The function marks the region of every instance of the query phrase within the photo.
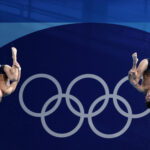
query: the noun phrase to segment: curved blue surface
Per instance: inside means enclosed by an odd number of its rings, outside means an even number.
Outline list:
[[[85,149],[89,150],[108,149],[137,150],[146,149],[150,146],[149,141],[150,140],[148,131],[150,122],[149,114],[138,119],[132,119],[131,124],[125,133],[115,138],[109,139],[98,136],[90,129],[87,119],[85,118],[82,126],[76,134],[66,138],[57,138],[47,133],[42,126],[39,118],[35,118],[27,114],[22,108],[19,103],[18,93],[24,81],[32,75],[39,73],[43,73],[50,74],[58,80],[62,88],[63,93],[65,93],[67,87],[71,81],[81,74],[93,74],[99,76],[107,83],[111,95],[116,85],[122,78],[126,76],[132,64],[131,54],[137,50],[139,60],[150,56],[149,48],[150,34],[143,31],[119,25],[95,23],[82,23],[80,24],[74,24],[55,27],[42,30],[28,35],[18,39],[8,44],[1,48],[0,64],[11,64],[11,56],[10,47],[15,45],[18,49],[18,60],[22,67],[22,77],[16,91],[8,97],[4,98],[0,106],[0,116],[1,120],[0,137],[0,141],[3,141],[0,146],[1,149],[8,149],[12,148],[16,150],[21,150],[32,149],[41,150],[49,148],[54,150],[61,149],[81,150]],[[36,112],[40,112],[45,102],[51,97],[57,94],[57,89],[53,83],[45,79],[36,79],[29,84],[25,90],[23,95],[25,103],[29,109]],[[127,118],[120,114],[113,105],[112,99],[110,99],[108,104],[104,111],[93,118],[94,124],[98,130],[104,133],[111,134],[117,132],[123,128],[127,121]],[[76,84],[71,90],[71,94],[78,98],[82,104],[85,111],[87,113],[92,103],[97,98],[105,94],[103,87],[100,83],[91,79],[84,79]],[[45,118],[49,127],[56,132],[66,132],[71,130],[75,127],[79,120],[80,119],[69,110],[64,99],[59,108],[53,113]],[[127,82],[120,87],[118,94],[124,98],[129,104],[134,114],[140,113],[146,110],[144,99],[144,95],[138,92]],[[125,111],[127,110],[125,103],[119,102],[120,107]],[[80,111],[76,103],[72,102],[73,107],[78,111]],[[103,102],[102,102],[94,109],[99,109]],[[54,101],[48,108],[53,106],[55,103]]]
[[[54,27],[67,24],[73,24],[71,23],[52,23],[48,22],[50,23],[0,23],[0,41],[0,47],[1,47],[21,37],[34,32],[51,27]],[[148,32],[150,32],[150,24],[148,23],[129,23],[115,22],[117,23],[112,22],[113,24],[126,26],[134,28]],[[111,24],[111,22],[108,23]]]
[[[117,24],[127,26],[146,31],[146,32],[150,32],[150,26],[149,21],[150,15],[149,0],[133,0],[135,1],[128,0],[124,1],[114,0],[83,0],[72,0],[68,1],[64,0],[59,1],[53,0],[49,1],[35,0],[37,1],[31,0],[26,0],[22,1],[16,0],[0,0],[0,41],[0,47],[1,47],[10,42],[30,33],[46,28],[59,25],[74,23],[81,23],[85,22],[102,23]]]

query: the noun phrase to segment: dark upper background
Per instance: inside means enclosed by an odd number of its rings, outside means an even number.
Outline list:
[[[149,22],[150,14],[150,1],[148,0],[128,0],[124,1],[116,0],[23,0],[25,1],[17,0],[0,0],[0,21],[3,22]]]

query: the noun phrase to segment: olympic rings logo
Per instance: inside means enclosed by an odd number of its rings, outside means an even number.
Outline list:
[[[117,94],[119,89],[123,83],[124,83],[128,80],[127,76],[121,79],[117,84],[114,89],[113,94],[109,94],[109,89],[105,81],[100,77],[96,75],[92,74],[84,74],[79,76],[71,81],[67,88],[66,93],[63,93],[61,87],[59,83],[55,78],[50,75],[46,74],[36,74],[31,76],[26,80],[25,80],[20,89],[19,94],[19,101],[22,108],[25,112],[31,116],[35,117],[39,117],[41,120],[42,125],[46,132],[51,135],[55,137],[63,138],[71,136],[77,132],[81,127],[83,123],[85,118],[87,118],[89,125],[91,129],[96,135],[101,137],[104,138],[115,138],[120,136],[126,132],[130,125],[132,121],[132,119],[135,119],[140,118],[146,115],[150,112],[150,110],[148,109],[141,113],[137,114],[133,114],[130,106],[127,100],[126,100],[121,96]],[[23,98],[23,94],[26,87],[32,80],[36,79],[39,78],[45,78],[51,81],[55,84],[58,91],[58,94],[53,96],[46,101],[40,113],[34,112],[27,108],[24,102]],[[115,133],[111,134],[102,133],[102,132],[97,129],[94,125],[92,118],[100,114],[106,107],[108,103],[110,98],[114,99],[113,100],[113,103],[118,112],[125,117],[129,118],[128,119],[124,127],[119,131]],[[59,133],[55,132],[49,128],[47,124],[46,125],[45,117],[52,114],[59,106],[62,100],[62,98],[65,98],[67,106],[72,113],[80,118],[78,123],[75,128],[70,131],[66,133]],[[105,95],[99,97],[95,100],[93,102],[90,107],[87,114],[86,112],[85,114],[84,108],[82,104],[79,99],[74,96],[70,94],[72,88],[75,84],[83,79],[89,79],[93,79],[99,82],[103,86],[105,91]],[[122,102],[126,107],[127,108],[127,112],[121,109],[118,103],[118,100]],[[100,108],[100,109],[96,110],[95,112],[93,111],[96,105],[103,100],[104,100],[104,102]],[[80,111],[79,112],[75,109],[73,107],[70,101],[73,100],[78,106]],[[54,106],[50,110],[46,111],[51,102],[55,101],[53,100],[57,100],[57,101]]]

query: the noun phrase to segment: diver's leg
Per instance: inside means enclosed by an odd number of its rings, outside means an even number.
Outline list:
[[[9,79],[13,81],[16,81],[18,78],[18,73],[19,75],[18,70],[19,68],[21,71],[21,68],[18,62],[17,61],[17,49],[14,47],[12,47],[12,54],[13,64],[11,68],[9,65],[5,65],[4,67],[4,71]]]
[[[14,47],[12,47],[12,56],[13,62],[12,69],[17,69],[15,68],[21,69],[20,65],[17,60],[17,49]]]
[[[135,70],[136,70],[137,74],[138,77],[143,75],[144,71],[147,69],[149,61],[148,63],[148,59],[143,59],[140,63],[138,67],[136,69],[137,61],[138,63],[137,53],[134,53],[132,56],[133,60],[133,64],[132,69]]]
[[[3,89],[3,92],[5,96],[9,95],[13,92],[14,92],[18,84],[18,81],[15,81],[11,83],[9,87]]]
[[[142,77],[145,70],[147,69],[148,65],[148,60],[147,59],[143,59],[140,63],[138,67],[136,69],[137,61],[138,63],[137,53],[133,53],[135,54],[132,54],[133,64],[132,69],[131,67],[131,71],[130,69],[128,76],[129,74],[129,80],[136,80],[137,84],[141,78]]]
[[[133,80],[135,80],[137,76],[137,68],[136,68],[138,60],[137,55],[137,53],[133,53],[132,55],[133,63],[132,67],[129,72],[128,75],[130,81]]]
[[[141,76],[143,76],[144,72],[147,70],[148,66],[149,65],[150,65],[148,61],[148,59],[143,59],[140,63],[137,69],[137,76],[140,80]]]
[[[136,66],[138,61],[137,54],[136,52],[132,54],[133,64],[132,69],[135,70],[136,70]]]
[[[8,66],[10,65],[5,65],[4,67],[4,71],[9,79],[12,80],[14,79],[14,73],[12,71],[12,67]]]
[[[13,65],[16,64],[17,60],[17,49],[14,47],[12,47],[12,53]]]

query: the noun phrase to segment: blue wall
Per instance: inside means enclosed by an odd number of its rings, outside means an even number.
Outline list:
[[[57,150],[62,149],[66,150],[99,149],[109,149],[138,150],[150,148],[149,128],[150,124],[149,111],[145,105],[145,95],[136,91],[129,83],[127,79],[127,75],[129,70],[132,65],[132,53],[137,51],[139,60],[150,57],[149,46],[150,48],[149,19],[149,13],[150,9],[148,0],[142,1],[120,1],[116,0],[94,1],[88,0],[84,1],[78,0],[73,0],[69,1],[63,0],[39,1],[30,0],[21,2],[16,0],[0,0],[0,45],[1,49],[0,64],[12,64],[11,53],[11,47],[14,46],[18,49],[18,60],[22,68],[22,75],[21,80],[16,90],[12,95],[5,97],[0,105],[0,148],[8,150],[10,149],[15,150],[38,149],[36,150],[50,149]]]

